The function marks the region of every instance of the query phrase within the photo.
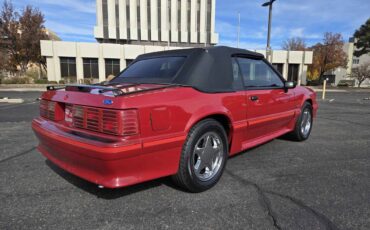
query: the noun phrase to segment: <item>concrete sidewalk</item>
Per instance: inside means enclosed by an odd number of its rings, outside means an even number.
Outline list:
[[[370,88],[365,88],[349,87],[343,88],[331,87],[327,87],[326,90],[326,92],[370,92]],[[323,91],[322,86],[307,86],[305,87],[310,88],[316,92],[321,92]]]
[[[46,91],[46,87],[49,85],[54,85],[52,84],[1,84],[0,87],[0,91],[4,91],[23,92],[41,92]]]

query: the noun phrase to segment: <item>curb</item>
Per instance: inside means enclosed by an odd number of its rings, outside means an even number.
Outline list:
[[[12,91],[13,92],[42,92],[46,91],[46,87],[44,88],[1,88],[0,86],[0,92]]]

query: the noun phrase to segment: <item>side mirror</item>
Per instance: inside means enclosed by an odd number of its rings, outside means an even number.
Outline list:
[[[296,87],[296,83],[295,83],[291,81],[288,81],[284,83],[284,88],[286,92],[290,89],[292,89]]]

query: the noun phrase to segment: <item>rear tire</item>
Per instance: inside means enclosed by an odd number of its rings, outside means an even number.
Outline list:
[[[295,129],[290,133],[289,134],[289,138],[296,141],[304,141],[308,139],[312,129],[313,121],[312,106],[309,102],[305,102],[303,106],[302,105],[301,113],[295,124]]]
[[[172,177],[175,183],[191,192],[201,192],[211,188],[218,182],[223,172],[228,156],[228,145],[226,132],[220,123],[213,119],[206,119],[201,121],[192,127],[183,146],[178,170],[177,174]]]

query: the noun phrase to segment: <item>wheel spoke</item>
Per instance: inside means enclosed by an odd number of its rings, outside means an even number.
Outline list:
[[[206,138],[204,148],[207,149],[207,148],[212,146],[212,139],[210,135],[209,134]]]
[[[201,159],[199,156],[196,160],[196,163],[194,165],[195,172],[198,173],[200,172],[201,160]]]
[[[223,147],[219,135],[213,132],[210,132],[203,135],[198,141],[194,148],[193,153],[194,165],[193,165],[196,176],[201,180],[205,181],[211,179],[218,171],[220,169],[223,155]]]
[[[195,146],[194,151],[195,154],[199,156],[202,156],[204,151],[204,148],[200,148],[197,146]]]

